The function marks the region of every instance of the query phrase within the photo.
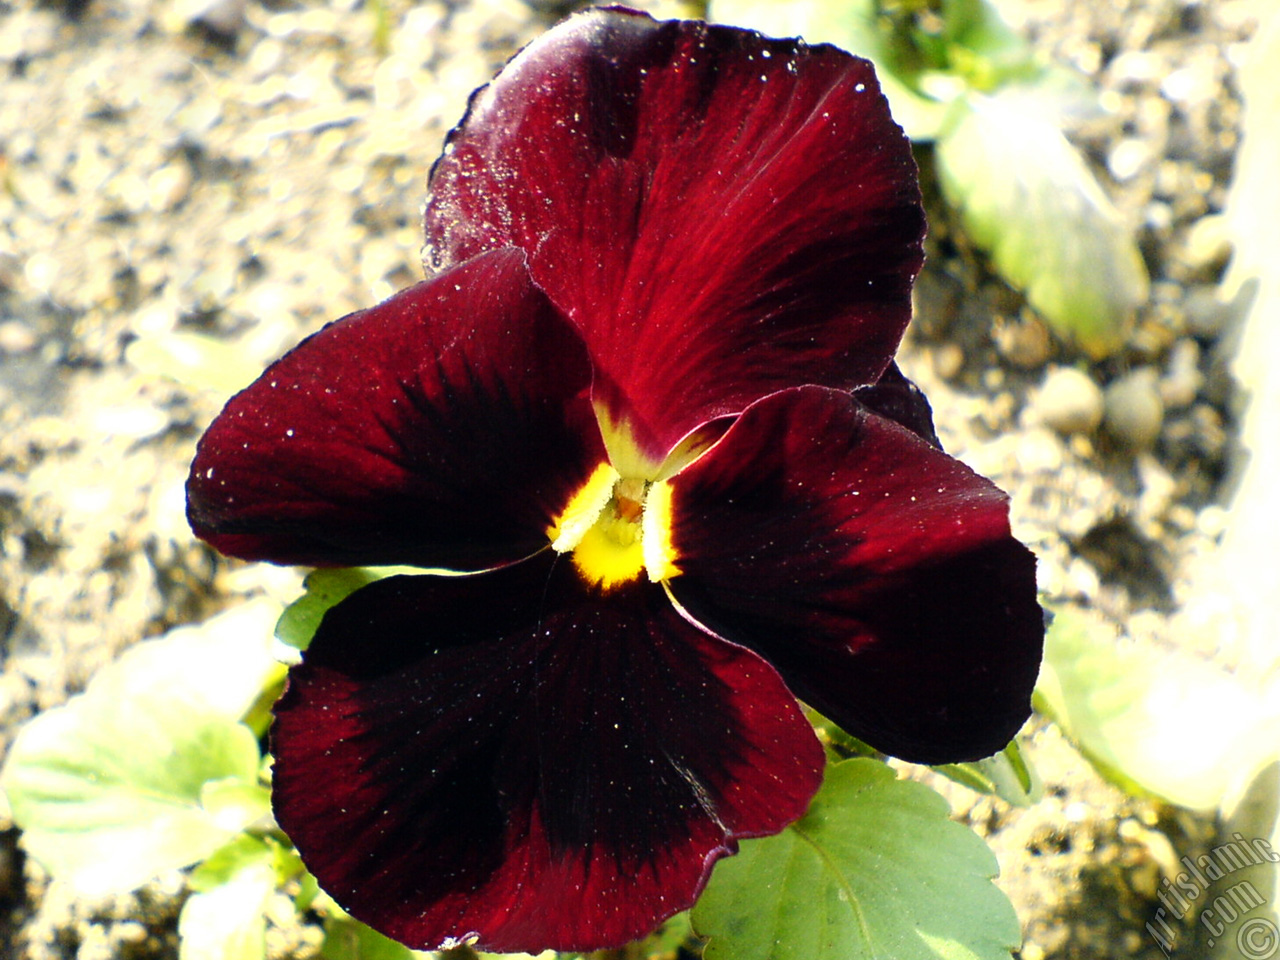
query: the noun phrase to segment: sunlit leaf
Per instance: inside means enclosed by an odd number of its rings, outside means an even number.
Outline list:
[[[181,867],[207,856],[244,825],[215,818],[200,803],[205,783],[230,778],[255,783],[260,753],[255,736],[243,725],[163,690],[139,692],[122,701],[95,680],[84,695],[36,717],[18,734],[1,778],[28,851],[54,875],[92,896],[134,889],[164,870]]]
[[[1227,206],[1227,221],[1234,252],[1222,292],[1223,301],[1250,302],[1234,342],[1231,370],[1247,401],[1238,425],[1237,445],[1245,455],[1237,458],[1229,521],[1219,555],[1215,559],[1217,580],[1200,584],[1201,600],[1221,606],[1222,646],[1235,649],[1243,669],[1260,677],[1270,674],[1280,680],[1280,645],[1277,641],[1275,599],[1280,590],[1280,566],[1274,556],[1280,536],[1280,500],[1274,488],[1280,471],[1280,444],[1276,425],[1280,417],[1280,377],[1275,376],[1274,359],[1280,352],[1280,274],[1275,265],[1280,242],[1280,179],[1274,172],[1280,146],[1280,8],[1271,7],[1249,45],[1241,74],[1244,103],[1241,146],[1235,160],[1235,174]]]
[[[1042,68],[1035,58],[1032,46],[1005,22],[994,5],[986,0],[944,0],[942,11],[942,38],[946,46],[946,58],[951,70],[964,76],[974,89],[989,91],[1012,80],[1025,80],[1036,76]]]
[[[1039,708],[1054,719],[1106,777],[1131,792],[1151,792],[1177,804],[1196,809],[1214,809],[1235,780],[1258,767],[1260,750],[1274,750],[1274,742],[1258,733],[1276,727],[1280,706],[1237,678],[1191,655],[1135,645],[1115,636],[1111,628],[1071,608],[1058,610],[1046,638],[1044,663],[1035,698]]]
[[[431,957],[429,953],[415,951],[383,935],[345,914],[328,918],[325,927],[325,937],[321,950],[321,957],[325,960],[419,960]]]
[[[295,908],[300,912],[313,908],[321,893],[317,880],[308,870],[300,873],[299,882],[299,890],[295,897]],[[299,858],[299,865],[302,865]]]
[[[119,661],[101,672],[93,681],[104,694],[125,700],[154,691],[165,691],[175,699],[183,699],[233,721],[244,717],[264,689],[283,676],[283,668],[272,655],[271,628],[280,611],[280,604],[262,597],[239,605],[200,624],[175,628],[160,638],[139,643],[124,653]]]
[[[94,677],[84,694],[35,718],[18,733],[1,778],[29,852],[56,876],[91,894],[128,891],[166,870],[199,861],[265,812],[263,790],[258,784],[260,753],[255,734],[238,720],[279,667],[269,656],[269,625],[279,606],[256,600],[198,626],[175,629],[163,637],[138,644]]]
[[[259,783],[245,781],[239,778],[229,778],[218,780],[211,780],[205,783],[201,791],[201,805],[215,822],[236,831],[245,825],[265,820],[270,816],[270,794],[268,788]]]
[[[1033,97],[1005,93],[992,97],[971,94],[960,103],[936,145],[937,170],[945,198],[959,211],[966,233],[989,254],[996,269],[1014,286],[1024,291],[1029,301],[1062,339],[1075,344],[1093,358],[1105,357],[1124,345],[1136,307],[1148,297],[1148,274],[1133,237],[1083,161],[1054,124],[1046,120]]]
[[[1016,739],[1000,753],[980,761],[936,766],[935,770],[952,780],[981,793],[997,796],[1015,806],[1029,806],[1039,800],[1043,790],[1042,782],[1023,754]]]
[[[668,919],[653,933],[642,941],[640,955],[651,960],[658,960],[677,956],[680,949],[688,946],[695,936],[692,928],[691,917],[687,910]]]
[[[286,608],[275,624],[275,636],[282,642],[299,650],[307,649],[326,611],[360,588],[379,579],[396,574],[418,574],[434,572],[415,568],[397,567],[362,568],[363,567],[318,569],[309,574],[304,581],[304,594]]]
[[[847,759],[855,756],[881,758],[883,754],[849,734],[832,721],[806,705],[804,709],[805,714],[825,748],[829,757],[832,761]]]
[[[845,0],[839,3],[828,0],[714,0],[709,6],[709,16],[724,23],[751,28],[771,36],[786,37],[799,36],[811,43],[830,43],[873,61],[882,90],[889,101],[893,117],[913,140],[930,140],[936,135],[946,114],[946,105],[916,92],[912,87],[914,76],[900,66],[900,52],[894,46],[891,35],[877,26],[875,0]]]
[[[693,913],[694,930],[710,939],[704,956],[709,960],[853,960],[889,957],[901,960],[965,957],[1005,960],[1020,941],[1018,921],[1005,895],[989,881],[998,871],[994,855],[974,833],[949,819],[947,802],[923,784],[897,779],[886,765],[870,759],[853,759],[830,766],[823,786],[805,817],[777,836],[742,842],[740,855],[720,862]]]
[[[191,872],[189,887],[195,892],[206,892],[230,882],[243,870],[263,864],[271,866],[274,874],[278,847],[265,837],[241,833],[237,835],[213,853]]]
[[[264,907],[276,884],[273,849],[261,839],[243,837],[218,853],[220,859],[204,866],[193,877],[193,888],[198,890],[188,898],[179,916],[180,960],[263,960],[266,951]]]

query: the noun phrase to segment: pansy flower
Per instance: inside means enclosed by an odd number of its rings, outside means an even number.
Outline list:
[[[870,64],[833,48],[609,8],[577,16],[526,48],[473,101],[431,174],[425,252],[432,278],[312,335],[229,403],[201,440],[189,482],[189,517],[199,536],[232,557],[321,566],[412,565],[424,573],[378,579],[329,609],[276,709],[274,799],[278,819],[324,887],[355,916],[407,945],[428,949],[469,939],[489,951],[587,950],[620,945],[694,902],[715,863],[743,838],[773,834],[801,816],[820,783],[825,756],[796,698],[882,751],[923,763],[977,758],[1001,749],[1026,718],[1042,642],[1031,554],[1011,537],[1005,495],[938,448],[925,401],[892,364],[922,256],[923,215],[910,146],[890,117]]]

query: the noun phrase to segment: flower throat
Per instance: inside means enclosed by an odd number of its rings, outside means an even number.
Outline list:
[[[574,495],[548,532],[556,552],[569,553],[580,576],[592,586],[606,592],[639,578],[642,571],[647,571],[650,580],[656,582],[679,575],[670,535],[671,491],[666,482],[621,477],[610,464],[600,464],[588,480]]]

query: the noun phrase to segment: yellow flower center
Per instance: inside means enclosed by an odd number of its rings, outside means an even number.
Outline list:
[[[556,551],[569,554],[576,569],[588,584],[605,592],[637,579],[643,570],[654,583],[680,574],[671,540],[671,503],[670,488],[666,481],[654,481],[622,476],[609,464],[601,464],[575,493],[547,532]]]

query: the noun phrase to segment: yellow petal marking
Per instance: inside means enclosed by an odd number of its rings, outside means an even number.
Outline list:
[[[672,503],[671,487],[667,481],[649,482],[642,478],[624,477],[609,463],[602,463],[570,498],[568,504],[546,531],[558,553],[569,553],[575,568],[586,583],[605,592],[637,579],[645,571],[652,582],[661,582],[680,575],[671,533]]]
[[[614,420],[607,408],[601,402],[594,405],[597,420],[610,462],[615,465],[622,476],[647,480],[656,476],[661,464],[652,460],[644,454],[635,440],[630,425],[624,420]]]
[[[614,486],[620,478],[618,473],[611,464],[606,462],[598,465],[586,482],[573,494],[565,508],[547,530],[553,549],[561,553],[574,550],[601,516],[613,495]]]
[[[572,560],[579,573],[588,583],[605,591],[636,579],[644,568],[644,555],[640,537],[640,524],[619,517],[611,511],[605,511],[596,523],[584,535],[572,553]]]
[[[649,485],[641,519],[641,542],[645,567],[652,582],[660,582],[679,576],[682,572],[676,562],[678,556],[672,544],[672,488],[666,480],[658,480]]]

